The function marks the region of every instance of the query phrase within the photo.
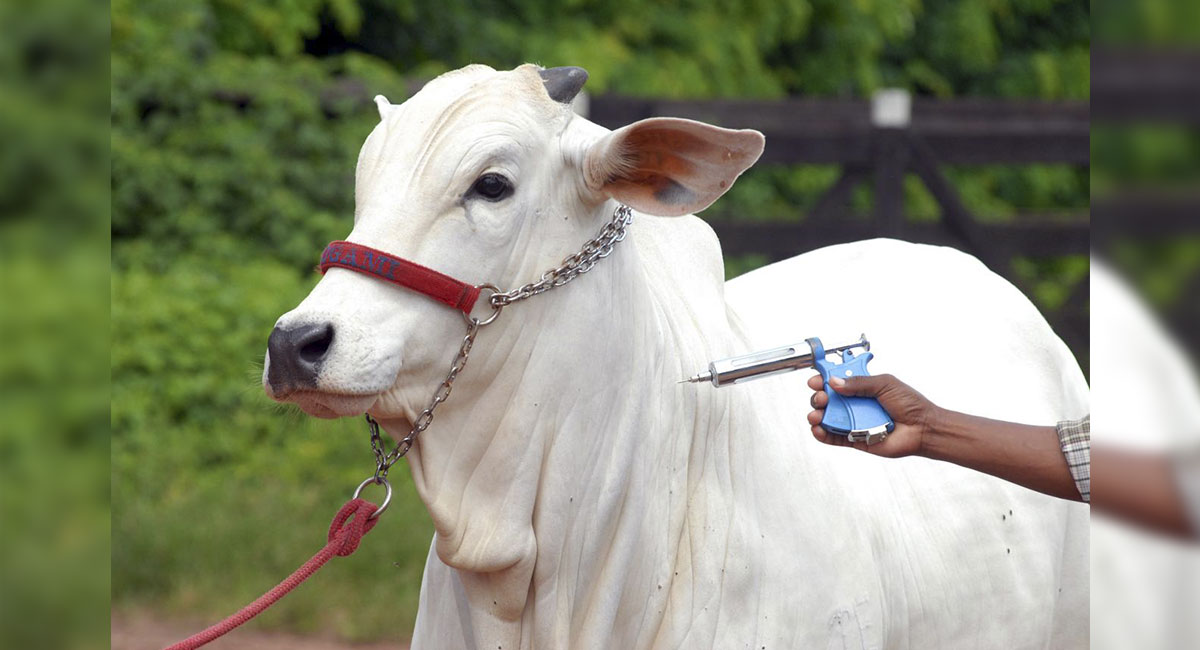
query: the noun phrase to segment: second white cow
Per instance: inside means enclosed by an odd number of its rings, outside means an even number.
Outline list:
[[[571,113],[567,103],[585,78],[581,70],[523,67],[505,72],[473,65],[438,78],[401,106],[379,101],[382,120],[362,148],[357,170],[355,225],[347,240],[401,256],[468,282],[512,288],[535,279],[592,236],[622,202],[638,212],[628,238],[584,277],[507,308],[480,335],[450,398],[408,456],[416,487],[436,527],[422,585],[413,648],[1083,648],[1088,645],[1087,509],[948,465],[913,459],[892,461],[821,445],[808,434],[803,373],[726,389],[676,383],[716,358],[813,336],[870,335],[877,356],[873,372],[894,372],[946,407],[1023,422],[1048,423],[1087,412],[1085,381],[1070,354],[1026,298],[971,257],[951,250],[881,240],[817,250],[725,284],[719,243],[695,213],[716,200],[761,153],[762,135],[678,120],[652,118],[611,133]],[[267,393],[323,418],[373,414],[393,436],[405,434],[445,374],[465,329],[458,313],[427,298],[363,274],[335,267],[273,331],[264,377]]]

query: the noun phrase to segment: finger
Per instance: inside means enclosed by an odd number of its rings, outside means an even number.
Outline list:
[[[833,446],[848,446],[848,443],[844,437],[828,433],[824,428],[819,425],[815,425],[811,427],[814,438],[825,444]]]
[[[814,438],[819,441],[823,443],[827,443],[827,434],[823,428],[818,425],[813,424],[810,428]]]
[[[810,411],[807,415],[807,420],[811,426],[815,426],[819,425],[824,415],[824,410],[816,410]]]
[[[828,396],[824,391],[813,393],[810,397],[810,404],[813,409],[824,409],[828,403]]]
[[[807,384],[809,388],[815,391],[824,391],[824,382],[821,375],[817,374],[812,376],[807,380]]]
[[[821,442],[832,446],[847,447],[856,446],[849,442],[846,437],[828,432],[820,425],[813,425],[811,429],[815,438]]]
[[[845,378],[835,377],[831,378],[829,384],[838,394],[853,396],[866,396],[877,397],[881,392],[902,384],[892,376],[886,374],[871,376],[858,376]]]

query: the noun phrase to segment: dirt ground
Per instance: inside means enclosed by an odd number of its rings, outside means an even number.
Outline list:
[[[409,650],[408,642],[386,643],[354,644],[316,637],[304,637],[287,634],[262,632],[250,628],[236,631],[206,647],[218,650]],[[146,615],[122,615],[111,618],[111,650],[159,650],[200,630],[204,626],[184,622],[159,620]]]

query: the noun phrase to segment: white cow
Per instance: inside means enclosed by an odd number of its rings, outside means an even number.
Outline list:
[[[622,202],[638,213],[627,240],[577,281],[509,307],[481,332],[452,396],[408,456],[416,487],[437,528],[424,573],[414,648],[1080,648],[1088,646],[1087,509],[958,468],[917,459],[891,461],[815,443],[805,422],[809,393],[800,374],[726,389],[676,383],[716,358],[809,337],[869,334],[878,357],[872,370],[896,372],[944,406],[1033,424],[1086,413],[1086,382],[1068,351],[1027,299],[973,258],[953,250],[879,240],[818,250],[724,283],[720,245],[709,227],[692,215],[714,201],[762,151],[762,135],[680,120],[651,118],[612,133],[573,114],[566,104],[586,77],[579,69],[542,70],[527,65],[505,73],[475,65],[441,76],[400,106],[379,99],[382,120],[362,147],[357,169],[355,224],[348,240],[396,254],[466,281],[512,288],[538,277],[590,238]],[[393,436],[405,434],[445,373],[465,330],[460,314],[421,295],[352,271],[334,268],[296,309],[282,316],[272,337],[264,380],[267,393],[322,418],[373,414]]]

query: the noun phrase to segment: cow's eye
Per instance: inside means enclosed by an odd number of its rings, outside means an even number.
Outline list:
[[[475,193],[484,198],[490,201],[497,201],[507,197],[512,191],[512,186],[508,179],[497,173],[487,173],[478,178],[475,182],[472,188]]]

